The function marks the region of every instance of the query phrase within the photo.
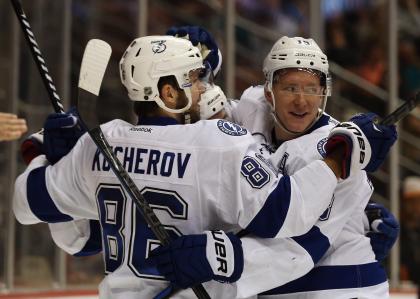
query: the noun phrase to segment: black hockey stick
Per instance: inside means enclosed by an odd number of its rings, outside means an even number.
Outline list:
[[[88,42],[84,53],[79,76],[79,90],[77,108],[80,120],[90,136],[110,166],[125,190],[132,199],[136,206],[155,235],[163,245],[169,244],[171,238],[144,197],[130,177],[114,153],[112,148],[109,144],[102,131],[96,116],[96,102],[102,81],[111,53],[111,48],[105,41],[94,39]],[[192,288],[198,299],[209,299],[210,297],[202,285],[197,285]]]
[[[13,7],[22,29],[25,38],[28,44],[33,58],[37,66],[39,72],[52,104],[56,113],[64,113],[64,108],[60,98],[56,90],[56,88],[45,64],[45,61],[43,57],[36,41],[33,33],[29,23],[24,12],[20,0],[11,0]]]
[[[419,91],[416,95],[407,100],[404,104],[400,105],[396,110],[387,116],[379,122],[382,125],[389,125],[394,124],[409,114],[417,105],[420,101],[420,93]]]

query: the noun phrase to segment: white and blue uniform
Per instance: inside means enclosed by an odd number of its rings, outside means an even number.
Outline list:
[[[368,238],[364,236],[366,220],[364,209],[374,189],[365,172],[339,182],[329,205],[316,224],[308,233],[290,239],[301,246],[300,258],[306,261],[301,264],[300,273],[305,273],[315,266],[308,274],[287,284],[290,274],[299,270],[285,267],[283,245],[281,240],[263,240],[242,238],[245,258],[252,256],[255,260],[253,269],[245,269],[245,272],[253,272],[254,276],[243,276],[237,284],[247,284],[252,288],[251,281],[277,275],[285,277],[280,287],[263,293],[259,298],[323,299],[328,298],[389,298],[386,272],[376,260]],[[325,153],[324,146],[329,132],[337,122],[325,113],[303,136],[280,144],[274,155],[277,167],[283,174],[291,175],[312,161],[321,159]],[[261,141],[271,146],[277,147],[273,131],[274,125],[272,118],[268,116],[271,110],[265,98],[262,86],[247,88],[239,102],[234,102],[228,111],[233,120],[250,130]],[[263,288],[263,283],[253,284]],[[319,178],[319,187],[324,183]],[[285,273],[283,269],[289,269],[290,273]]]
[[[161,222],[175,235],[200,233],[205,230],[218,229],[235,232],[246,229],[261,237],[285,238],[303,234],[310,230],[319,216],[328,206],[337,182],[335,175],[323,161],[315,161],[290,176],[282,176],[267,162],[268,154],[244,128],[224,120],[204,121],[191,125],[176,125],[172,119],[162,118],[150,118],[137,127],[118,119],[102,125],[102,129],[117,156],[139,189],[154,209]],[[100,298],[149,298],[166,287],[167,283],[154,268],[147,267],[145,260],[150,249],[154,248],[158,242],[139,213],[89,136],[84,134],[70,153],[51,167],[43,155],[34,159],[23,174],[16,180],[13,207],[17,219],[24,224],[71,221],[76,228],[79,221],[85,219],[100,220],[103,250],[106,276],[100,286]],[[206,284],[206,288],[213,298],[235,298],[236,294],[236,285],[224,285],[211,282]],[[174,298],[193,298],[192,290],[185,290]],[[321,178],[323,185],[318,185],[315,177]],[[270,288],[277,286],[277,281],[273,279]],[[300,263],[293,254],[290,259]]]

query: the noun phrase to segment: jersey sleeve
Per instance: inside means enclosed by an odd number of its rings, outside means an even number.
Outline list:
[[[349,221],[351,216],[358,210],[361,211],[362,216],[364,216],[363,211],[373,192],[373,190],[368,182],[367,176],[365,172],[361,172],[360,175],[355,176],[343,181],[338,184],[330,203],[327,209],[321,215],[316,225],[319,229],[321,233],[327,237],[330,244],[331,244],[338,238],[344,227]],[[314,261],[318,262],[319,258]]]
[[[235,284],[237,294],[237,298],[247,298],[287,283],[296,279],[306,274],[312,269],[314,265],[310,256],[302,247],[290,238],[264,239],[246,236],[241,238],[244,255],[244,270],[241,277]]]
[[[231,151],[223,157],[224,163],[230,162],[229,173],[222,173],[221,189],[219,203],[219,210],[224,218],[229,218],[232,223],[237,223],[243,228],[262,238],[297,236],[306,233],[314,225],[318,218],[327,207],[337,184],[337,179],[331,169],[322,161],[314,161],[291,176],[284,176],[278,173],[271,163],[260,154],[261,147],[251,142],[245,152]],[[225,198],[225,194],[235,195],[231,198]]]
[[[313,227],[306,234],[290,238],[264,239],[247,236],[241,239],[244,253],[244,271],[239,281],[235,282],[239,298],[245,298],[286,284],[308,273],[320,260],[338,237],[356,209],[363,209],[370,197],[373,191],[367,181],[366,173],[361,174],[339,183],[329,205]]]
[[[55,223],[49,223],[48,225],[55,244],[60,248],[69,254],[77,256],[85,256],[97,254],[102,251],[102,247],[100,226],[97,220],[80,219],[67,222]]]
[[[264,86],[253,86],[244,91],[240,99],[236,104],[232,106],[230,113],[233,122],[240,124],[251,131],[253,135],[258,137],[263,142],[271,142],[271,136],[270,136],[274,123],[271,115],[271,109],[264,95]]]
[[[88,160],[88,155],[93,155],[95,151],[93,144],[86,133],[77,143],[71,152],[54,165],[48,165],[44,155],[33,160],[24,173],[19,176],[15,183],[15,190],[13,202],[13,210],[18,221],[24,224],[31,224],[41,222],[46,222],[50,223],[70,221],[74,219],[97,219],[97,211],[95,202],[92,198],[92,194],[95,194],[95,190],[91,190],[87,181],[92,178],[86,173],[89,166]],[[87,142],[91,142],[91,146],[83,146]]]

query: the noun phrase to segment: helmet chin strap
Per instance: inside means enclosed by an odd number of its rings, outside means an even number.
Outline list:
[[[184,124],[191,124],[191,114],[189,112],[189,110],[183,114],[184,118]]]

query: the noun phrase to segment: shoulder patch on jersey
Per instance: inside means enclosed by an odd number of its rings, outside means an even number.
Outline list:
[[[328,137],[326,137],[322,139],[317,143],[317,149],[321,156],[325,158],[326,154],[325,145],[328,139]]]
[[[232,122],[225,120],[218,120],[217,125],[220,130],[224,133],[233,136],[241,136],[247,134],[247,130],[239,125],[236,124]]]

